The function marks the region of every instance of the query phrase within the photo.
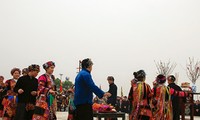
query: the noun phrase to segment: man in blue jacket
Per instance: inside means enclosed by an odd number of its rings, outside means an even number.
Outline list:
[[[84,59],[81,64],[82,68],[82,69],[77,76],[75,80],[75,90],[74,103],[76,107],[76,114],[75,119],[78,120],[93,120],[93,112],[92,107],[93,93],[94,93],[100,98],[102,98],[104,96],[111,96],[111,94],[110,93],[106,93],[102,91],[102,90],[97,87],[93,81],[91,74],[93,63],[91,60],[92,59],[86,58],[88,59]]]

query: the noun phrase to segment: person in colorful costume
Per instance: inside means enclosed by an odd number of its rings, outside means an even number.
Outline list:
[[[46,73],[40,76],[38,79],[39,86],[38,87],[38,98],[36,102],[36,108],[33,116],[33,120],[55,120],[57,119],[56,115],[57,105],[56,96],[55,98],[56,92],[56,87],[54,82],[55,78],[53,74],[55,66],[55,63],[51,61],[48,62],[44,64],[43,63],[43,67],[46,71]]]
[[[188,96],[188,93],[181,91],[177,91],[172,88],[165,86],[166,78],[164,75],[161,74],[157,76],[156,81],[158,84],[157,86],[152,89],[153,96],[152,98],[152,102],[153,118],[151,119],[156,120],[173,120],[173,111],[171,98],[172,94],[173,96],[184,97]]]
[[[20,77],[16,84],[15,89],[14,87],[14,92],[17,93],[18,93],[18,102],[17,106],[16,115],[14,118],[14,120],[32,120],[32,118],[34,111],[36,100],[38,85],[38,79],[37,81],[36,77],[40,71],[40,69],[39,65],[38,65],[33,64],[28,67],[28,71],[29,71],[27,75]]]
[[[3,116],[3,112],[4,106],[2,104],[3,99],[6,94],[6,84],[4,82],[4,77],[2,76],[0,76],[0,118],[4,117]]]
[[[13,77],[12,79],[8,80],[5,82],[6,86],[7,93],[5,97],[2,102],[3,107],[4,105],[3,116],[3,120],[13,120],[16,113],[17,101],[17,93],[14,92],[14,88],[16,84],[18,79],[19,79],[21,72],[22,71],[18,68],[14,68],[11,70],[11,74]]]
[[[135,72],[133,73],[134,77],[134,81],[132,81],[132,86],[129,93],[129,99],[132,109],[131,107],[131,112],[129,116],[129,120],[151,120],[149,119],[153,116],[152,115],[151,109],[149,103],[150,105],[151,97],[151,89],[149,85],[145,83],[146,75],[146,73],[142,70],[137,71],[139,72]]]
[[[68,119],[66,120],[75,120],[75,110],[76,108],[73,101],[74,101],[74,88],[73,87],[75,86],[72,87],[67,91],[69,96],[68,97],[68,104],[69,108],[68,106],[68,111],[69,115],[68,113]]]

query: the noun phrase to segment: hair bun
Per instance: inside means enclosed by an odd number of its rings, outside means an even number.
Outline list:
[[[133,72],[134,77],[136,77],[138,75],[137,72]]]

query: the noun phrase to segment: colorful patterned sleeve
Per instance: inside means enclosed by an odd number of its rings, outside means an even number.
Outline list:
[[[170,94],[174,96],[183,97],[187,97],[188,95],[188,93],[183,91],[177,91],[172,88],[170,88]]]

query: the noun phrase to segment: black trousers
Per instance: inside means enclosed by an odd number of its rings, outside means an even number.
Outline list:
[[[76,107],[75,116],[75,120],[93,120],[93,114],[92,105],[90,104],[84,104],[82,105],[77,105]]]
[[[26,104],[24,103],[18,103],[17,105],[16,114],[14,118],[14,120],[32,120],[32,118],[34,111],[33,110],[29,111],[26,110]]]
[[[173,109],[173,120],[180,120],[180,110],[179,109],[175,109],[174,111]]]

